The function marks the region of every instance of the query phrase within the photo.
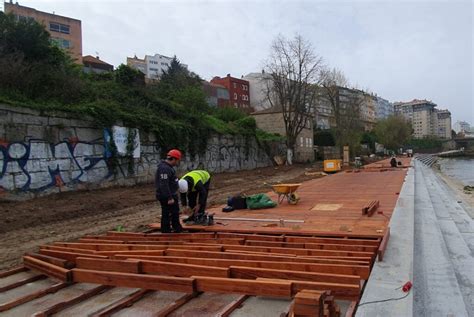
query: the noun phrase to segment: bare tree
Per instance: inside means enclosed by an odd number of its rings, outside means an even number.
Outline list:
[[[318,95],[319,101],[328,105],[331,110],[332,123],[336,144],[340,147],[347,145],[354,147],[358,140],[358,134],[362,129],[361,114],[361,110],[365,102],[365,95],[360,91],[347,88],[349,83],[342,71],[335,69],[323,69],[321,72],[321,82]]]
[[[270,75],[267,82],[267,97],[270,104],[273,108],[281,109],[285,125],[287,152],[287,160],[288,164],[292,164],[292,159],[296,143],[297,137],[305,127],[312,125],[312,116],[314,112],[317,96],[317,85],[319,84],[322,67],[322,58],[315,53],[311,44],[298,35],[291,39],[288,39],[280,35],[272,42],[270,57],[265,67],[266,72]]]

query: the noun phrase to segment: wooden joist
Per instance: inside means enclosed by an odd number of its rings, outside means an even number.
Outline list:
[[[3,278],[12,275],[22,272],[26,271],[29,269],[22,265],[11,269],[0,272],[0,278]]]
[[[240,295],[238,298],[227,305],[219,312],[216,315],[216,317],[227,317],[231,315],[233,311],[241,306],[249,297],[248,295]]]
[[[196,293],[186,294],[184,295],[158,312],[155,316],[158,317],[166,317],[179,308],[194,298],[200,295],[200,293],[194,292]]]
[[[23,262],[24,266],[33,269],[37,270],[47,275],[58,279],[64,282],[71,282],[71,274],[70,270],[49,263],[29,256],[23,256]]]
[[[178,263],[199,265],[219,267],[223,267],[227,268],[234,265],[248,267],[299,271],[319,273],[328,273],[350,275],[357,275],[361,277],[361,279],[368,280],[370,269],[368,265],[355,265],[335,264],[313,263],[287,262],[264,261],[216,259],[208,258],[184,257],[150,256],[140,256],[118,255],[117,258],[129,259],[140,259],[154,261],[158,261]]]
[[[194,279],[182,277],[175,277],[151,275],[113,272],[79,269],[72,269],[73,282],[78,282],[93,283],[105,285],[127,287],[155,290],[162,290],[189,293],[194,293]]]
[[[145,295],[151,291],[149,290],[145,290],[141,289],[143,290],[138,290],[121,299],[115,302],[110,305],[103,308],[98,311],[97,311],[92,314],[88,316],[93,317],[106,317],[111,316],[115,313],[119,311],[123,308],[127,307],[131,305],[139,300]]]
[[[67,261],[73,263],[75,262],[76,258],[80,257],[97,258],[107,258],[107,256],[105,256],[94,254],[83,253],[71,252],[55,250],[44,249],[40,249],[39,252],[40,254],[49,256],[66,260]]]
[[[26,255],[51,264],[57,266],[68,269],[70,269],[74,267],[74,263],[73,261],[69,261],[61,258],[50,256],[44,254],[32,253],[26,253]]]
[[[21,286],[30,283],[35,282],[35,281],[47,278],[47,276],[42,274],[38,274],[20,280],[0,287],[0,292],[4,292]]]
[[[6,311],[10,309],[38,298],[42,297],[48,294],[54,293],[57,291],[70,285],[69,283],[60,282],[51,286],[29,294],[27,294],[23,296],[2,304],[0,304],[0,312]]]

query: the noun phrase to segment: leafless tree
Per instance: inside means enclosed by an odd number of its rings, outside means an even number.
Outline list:
[[[323,65],[322,58],[316,54],[311,44],[298,35],[290,39],[284,37],[280,35],[273,42],[271,48],[271,53],[265,67],[266,72],[269,74],[267,84],[267,97],[271,107],[282,111],[283,118],[285,125],[287,152],[287,162],[291,165],[296,142],[298,136],[304,128],[312,125],[312,119],[317,99],[317,86],[320,82],[320,76]]]
[[[332,125],[337,146],[350,145],[352,148],[358,141],[358,134],[363,128],[361,120],[361,110],[365,102],[367,102],[365,94],[358,90],[346,88],[349,84],[347,79],[343,73],[337,69],[323,69],[321,72],[321,82],[318,96],[319,102],[327,104],[331,110]]]

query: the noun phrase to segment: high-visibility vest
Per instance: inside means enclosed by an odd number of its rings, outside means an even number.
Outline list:
[[[207,182],[208,182],[211,176],[210,175],[207,171],[203,170],[194,170],[190,172],[189,172],[182,177],[183,180],[186,177],[191,177],[193,180],[193,187],[189,190],[191,191],[195,191],[195,187],[198,182],[201,181],[203,185]]]

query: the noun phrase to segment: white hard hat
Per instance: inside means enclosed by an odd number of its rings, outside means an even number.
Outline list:
[[[178,181],[179,188],[179,192],[182,193],[186,193],[188,190],[188,182],[186,180],[182,179]]]

